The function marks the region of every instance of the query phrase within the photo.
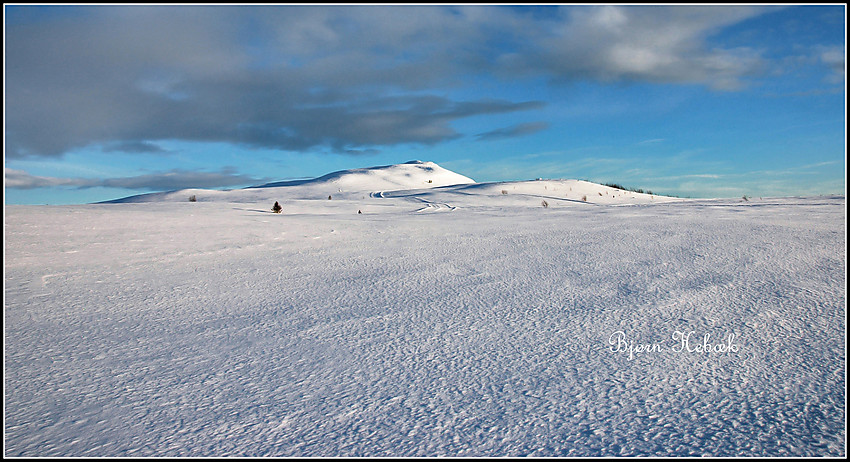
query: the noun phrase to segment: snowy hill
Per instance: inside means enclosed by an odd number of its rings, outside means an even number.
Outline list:
[[[671,202],[685,200],[679,198],[632,192],[581,180],[533,180],[531,181],[517,181],[482,183],[455,185],[425,190],[387,191],[379,193],[380,197],[389,198],[405,198],[431,204],[451,204],[450,208],[459,207],[540,207],[545,200],[547,207],[570,207],[580,205],[635,205]]]
[[[264,188],[290,186],[319,185],[331,185],[347,191],[370,191],[375,189],[386,190],[429,188],[440,186],[473,183],[472,179],[445,169],[433,162],[410,161],[402,164],[346,170],[331,173],[315,179],[277,182],[250,188]]]
[[[355,201],[363,205],[381,202],[372,199],[401,198],[411,203],[424,204],[431,210],[450,210],[460,206],[484,207],[491,206],[540,206],[544,200],[551,207],[575,205],[580,203],[610,205],[648,204],[681,200],[675,198],[632,192],[580,180],[539,180],[478,183],[467,177],[443,168],[433,162],[413,161],[401,164],[338,171],[313,179],[274,182],[242,189],[222,191],[217,190],[189,189],[132,196],[107,202],[113,203],[158,202],[186,202],[190,196],[195,196],[198,202],[266,203],[280,200],[291,201],[325,201],[330,195],[333,199]],[[326,204],[321,208],[336,207],[336,204]],[[317,206],[314,202],[310,207],[314,212]]]
[[[187,189],[175,191],[137,195],[111,201],[109,203],[176,201],[185,202],[189,196],[195,195],[199,202],[217,201],[224,202],[254,202],[284,199],[326,199],[330,194],[338,198],[361,197],[375,191],[392,190],[427,189],[441,186],[476,183],[472,179],[445,169],[432,162],[411,161],[402,164],[345,170],[335,172],[313,179],[274,182],[242,189],[225,191],[196,189]]]

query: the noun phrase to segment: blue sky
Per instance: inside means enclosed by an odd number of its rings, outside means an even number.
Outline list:
[[[189,188],[235,188],[279,180],[319,176],[336,170],[428,160],[481,182],[542,178],[576,178],[690,197],[719,197],[845,194],[846,11],[843,5],[797,6],[267,6],[5,6],[4,137],[5,203],[10,204],[62,204],[95,202],[147,192]]]

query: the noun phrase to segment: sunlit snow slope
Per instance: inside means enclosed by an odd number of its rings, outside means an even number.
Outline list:
[[[171,201],[187,201],[193,194],[198,202],[217,201],[242,202],[264,201],[286,199],[325,199],[329,196],[340,198],[349,198],[362,197],[371,192],[385,190],[427,189],[440,186],[475,183],[472,179],[445,169],[432,162],[411,161],[403,164],[347,170],[332,173],[313,179],[275,182],[243,189],[226,191],[195,189],[188,189],[163,193],[146,194],[110,201],[114,203]]]

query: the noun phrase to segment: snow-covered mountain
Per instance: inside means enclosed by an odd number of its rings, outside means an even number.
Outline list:
[[[361,197],[368,193],[387,190],[427,189],[441,186],[463,184],[474,184],[474,180],[443,168],[433,162],[411,161],[402,164],[343,170],[312,179],[282,181],[233,190],[186,189],[166,192],[137,195],[111,201],[109,203],[177,201],[184,202],[189,197],[194,195],[199,202],[219,201],[226,202],[254,202],[284,199],[326,199],[330,194],[338,198]]]
[[[377,189],[382,190],[414,189],[429,188],[450,185],[476,183],[472,179],[448,170],[432,162],[424,162],[416,160],[401,164],[337,171],[315,179],[275,182],[250,188],[263,188],[291,186],[318,185],[334,186],[347,191],[369,191]]]
[[[345,170],[335,172],[313,179],[282,181],[233,190],[184,189],[175,191],[137,195],[111,201],[109,203],[162,202],[185,202],[192,195],[200,202],[221,202],[260,203],[283,200],[326,200],[329,196],[335,199],[363,201],[368,198],[402,198],[427,204],[456,204],[445,208],[463,205],[482,206],[541,205],[543,201],[552,206],[582,203],[613,205],[655,203],[678,199],[623,190],[581,180],[538,180],[476,183],[473,179],[446,169],[433,162],[411,161],[402,164]]]

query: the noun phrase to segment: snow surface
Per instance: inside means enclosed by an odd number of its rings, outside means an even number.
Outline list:
[[[844,197],[684,200],[629,193],[586,182],[561,180],[476,184],[447,175],[417,176],[429,162],[334,173],[325,179],[223,192],[196,191],[198,202],[189,203],[187,191],[130,198],[125,203],[70,206],[5,206],[5,456],[842,456],[846,455],[846,202]],[[616,352],[618,331],[633,350]],[[672,336],[693,332],[686,349]],[[282,202],[283,214],[269,212],[274,199]],[[700,352],[706,334],[713,350]]]

